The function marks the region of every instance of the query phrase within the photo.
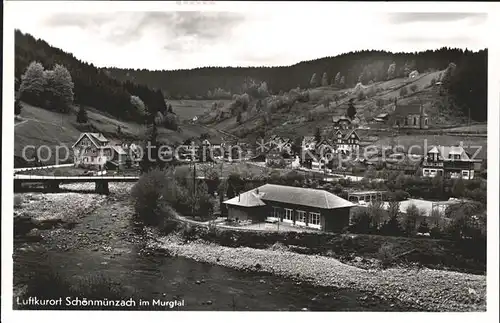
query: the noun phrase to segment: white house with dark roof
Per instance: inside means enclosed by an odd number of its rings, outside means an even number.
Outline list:
[[[327,191],[315,189],[270,184],[266,184],[255,189],[242,193],[235,197],[224,202],[227,207],[229,219],[242,221],[249,220],[253,222],[262,222],[266,220],[272,220],[287,223],[294,226],[299,226],[317,229],[325,231],[333,231],[338,232],[349,225],[350,209],[356,205]]]
[[[480,164],[480,160],[472,159],[462,146],[433,146],[428,151],[422,162],[422,177],[434,177],[438,175],[442,176],[445,178],[451,178],[474,179],[474,172],[476,168],[476,164]]]
[[[335,131],[331,140],[332,144],[334,144],[336,151],[344,152],[353,152],[359,150],[359,146],[360,138],[355,129],[350,130],[346,132],[339,129]]]
[[[106,165],[118,168],[122,168],[126,161],[127,153],[122,145],[110,142],[106,137],[100,133],[82,133],[76,142],[72,146],[74,157],[74,163],[76,167],[92,168],[97,169],[103,169]]]

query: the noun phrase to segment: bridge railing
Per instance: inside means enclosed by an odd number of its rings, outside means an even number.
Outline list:
[[[106,178],[133,179],[137,179],[140,177],[139,174],[134,176],[130,176],[117,174],[109,174],[89,175],[85,174],[65,175],[58,175],[60,176],[52,175],[45,175],[23,174],[15,174],[13,179],[31,179],[35,180],[38,179],[42,180],[59,179],[63,180],[66,179],[72,179],[76,178],[81,179],[87,178],[90,180],[95,179]]]

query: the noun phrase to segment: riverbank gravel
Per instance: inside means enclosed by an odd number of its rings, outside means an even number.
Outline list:
[[[344,264],[334,258],[312,255],[303,255],[288,251],[267,249],[256,249],[244,247],[234,248],[211,244],[201,241],[185,243],[176,235],[160,236],[148,229],[149,248],[167,250],[171,255],[186,257],[197,261],[215,264],[240,270],[259,271],[299,280],[321,286],[354,289],[391,301],[410,304],[416,309],[426,311],[486,311],[486,276],[476,275],[429,269],[412,270],[397,268],[382,270],[367,270]]]

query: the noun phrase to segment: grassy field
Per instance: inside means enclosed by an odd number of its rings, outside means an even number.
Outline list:
[[[439,108],[441,101],[445,98],[440,95],[438,87],[430,87],[432,79],[437,79],[443,71],[424,73],[413,79],[401,78],[371,84],[362,87],[365,94],[373,90],[374,96],[358,100],[357,95],[352,89],[338,89],[330,86],[314,88],[309,90],[310,100],[306,102],[298,102],[288,111],[274,111],[271,116],[271,121],[265,126],[261,112],[250,116],[243,112],[243,123],[237,124],[235,116],[211,123],[210,127],[235,134],[243,138],[252,138],[258,133],[263,131],[293,138],[299,136],[313,135],[318,127],[327,133],[332,126],[331,121],[333,116],[340,116],[346,114],[349,99],[354,98],[360,125],[368,124],[379,113],[391,113],[394,108],[393,101],[397,96],[399,104],[403,105],[418,102],[426,105],[426,110],[432,121],[430,126],[438,129],[452,125],[463,126],[463,118],[447,110]],[[408,88],[408,95],[400,98],[400,90],[403,86]],[[327,108],[323,103],[328,99],[332,102]],[[413,93],[410,87],[414,85],[418,88]],[[383,99],[382,107],[376,103]],[[337,102],[333,99],[337,96],[341,98]],[[211,112],[212,117],[217,113]],[[228,110],[226,105],[223,111]],[[200,101],[200,104],[208,101]]]
[[[219,102],[226,103],[231,101],[229,100],[169,100],[168,103],[172,105],[173,110],[177,115],[181,121],[186,120],[191,120],[195,117],[203,114],[212,107],[213,102]]]
[[[92,108],[87,107],[87,115],[92,128],[78,124],[76,120],[76,107],[68,114],[62,114],[22,103],[23,107],[19,118],[16,122],[14,134],[14,156],[22,156],[24,147],[31,145],[36,147],[49,146],[51,158],[44,162],[52,165],[55,161],[56,146],[67,146],[69,151],[69,158],[73,159],[71,147],[79,137],[81,133],[86,131],[101,132],[109,139],[130,140],[137,142],[142,141],[147,127],[138,123],[122,121]],[[192,124],[181,124],[180,130],[174,131],[160,127],[158,128],[159,140],[168,143],[183,143],[187,138],[199,137],[203,134],[208,134],[211,139],[221,135],[218,131],[209,129],[200,125]],[[41,158],[49,158],[48,150],[41,151]],[[32,158],[33,148],[26,151],[27,158]],[[121,134],[116,133],[119,125],[121,129]],[[61,156],[65,154],[61,151]]]
[[[486,124],[472,124],[474,125],[458,127],[447,129],[446,128],[446,132],[453,133],[478,133],[487,134],[488,129],[488,125]]]
[[[231,163],[223,162],[225,163],[209,164],[197,164],[196,172],[198,176],[206,176],[211,172],[215,172],[221,177],[226,177],[233,173],[237,173],[241,175],[242,178],[255,177],[265,177],[269,175],[273,170],[273,169],[261,167],[244,162],[237,162]],[[183,176],[192,176],[192,167],[188,164],[176,166],[176,174]],[[276,169],[282,174],[289,172],[289,170],[283,169]]]

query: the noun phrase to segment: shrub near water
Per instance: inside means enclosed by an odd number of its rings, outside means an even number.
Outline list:
[[[156,169],[154,169],[142,175],[139,180],[134,186],[131,193],[133,199],[137,217],[147,225],[156,225],[160,224],[163,216],[162,211],[162,194],[164,189],[166,172]]]
[[[89,300],[118,299],[122,299],[127,296],[122,286],[108,278],[100,275],[92,275],[76,281],[73,279],[67,279],[63,277],[57,272],[42,265],[42,268],[32,274],[31,279],[28,281],[26,293],[27,296],[35,296],[41,299],[56,299],[63,298],[63,302],[60,306],[48,305],[44,306],[40,305],[18,305],[19,309],[23,309],[27,310],[32,309],[36,310],[41,309],[59,310],[68,308],[64,300],[67,297],[74,297],[85,298]],[[84,306],[71,306],[70,309],[89,309]],[[92,309],[108,309],[110,308],[97,306]]]
[[[23,200],[21,196],[17,195],[18,196],[14,196],[14,208],[20,208],[22,204]]]

